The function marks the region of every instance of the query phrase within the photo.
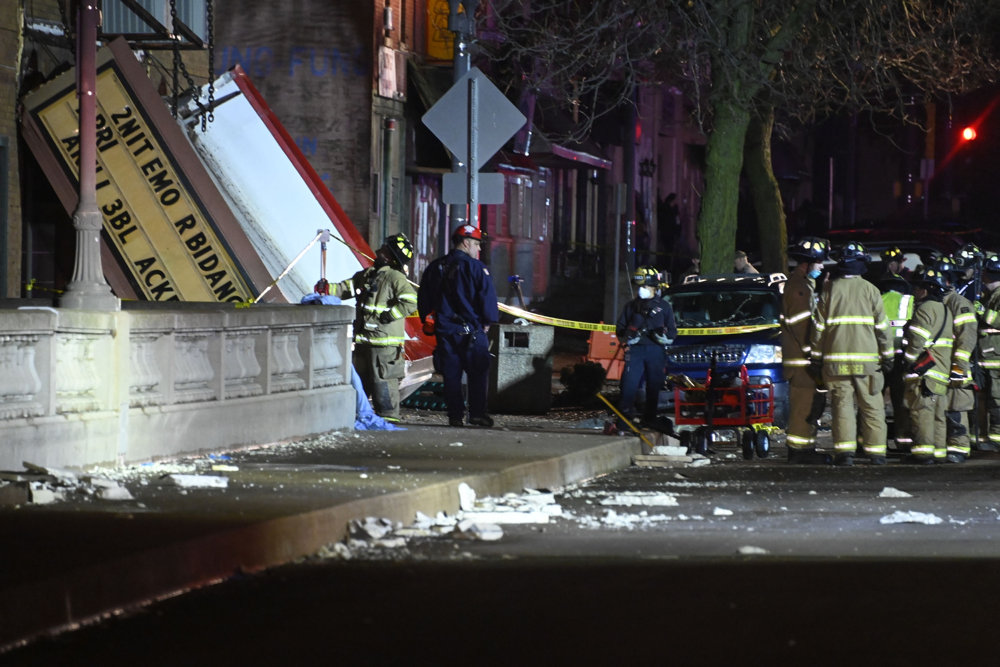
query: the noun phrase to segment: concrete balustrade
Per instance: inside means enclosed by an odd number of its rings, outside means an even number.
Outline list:
[[[210,449],[266,443],[354,426],[355,394],[350,382],[351,307],[279,305],[236,308],[228,305],[125,302],[120,313],[34,307],[0,310],[0,469],[19,470],[25,460],[41,465],[69,467],[141,461]]]

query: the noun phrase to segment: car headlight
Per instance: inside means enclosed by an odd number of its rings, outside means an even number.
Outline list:
[[[747,364],[773,364],[782,362],[782,352],[780,346],[759,344],[751,345],[745,362]]]

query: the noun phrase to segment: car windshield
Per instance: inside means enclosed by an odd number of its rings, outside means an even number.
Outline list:
[[[714,290],[676,292],[668,295],[678,327],[692,328],[760,324],[777,324],[780,311],[779,294],[772,290],[749,290],[744,289],[728,291]]]

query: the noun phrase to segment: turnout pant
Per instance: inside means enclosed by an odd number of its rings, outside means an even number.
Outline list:
[[[969,456],[971,452],[971,442],[969,424],[969,412],[973,410],[975,405],[974,392],[971,386],[958,388],[950,387],[947,391],[947,402],[945,415],[946,423],[946,431],[947,451],[958,453]]]
[[[832,421],[831,425],[835,454],[854,454],[857,448],[859,430],[862,437],[865,452],[870,455],[885,456],[887,449],[886,444],[887,432],[883,394],[884,380],[882,373],[877,372],[867,376],[825,376],[831,404]]]
[[[818,422],[827,399],[827,391],[818,391],[816,383],[804,367],[787,367],[786,374],[789,384],[789,416],[786,443],[789,448],[799,450],[810,450],[815,448]]]
[[[948,400],[946,394],[939,395],[926,390],[924,378],[918,378],[907,382],[905,401],[910,414],[912,439],[911,453],[915,456],[942,460],[947,456],[945,414]]]
[[[400,402],[399,381],[405,376],[405,363],[402,346],[375,346],[356,344],[353,356],[354,365],[362,381],[365,393],[371,397],[374,410],[380,417],[398,419],[400,415],[399,406]]]

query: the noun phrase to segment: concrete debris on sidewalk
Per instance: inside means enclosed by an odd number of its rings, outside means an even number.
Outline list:
[[[118,481],[92,474],[80,473],[37,465],[29,462],[24,462],[25,471],[0,471],[0,505],[7,506],[34,505],[44,505],[67,501],[69,498],[80,499],[92,498],[108,501],[125,501],[134,499],[129,490]]]
[[[914,511],[897,511],[889,515],[881,517],[880,524],[889,524],[912,523],[931,525],[941,524],[944,521],[939,517],[933,514]]]
[[[160,483],[166,485],[171,485],[185,489],[224,489],[228,487],[229,478],[222,476],[173,473],[161,477]]]
[[[605,497],[600,500],[598,504],[612,506],[662,506],[675,507],[679,505],[676,495],[668,493],[658,492],[634,491],[628,491]]]
[[[884,487],[877,497],[884,498],[913,498],[912,494],[900,490],[893,487]]]

